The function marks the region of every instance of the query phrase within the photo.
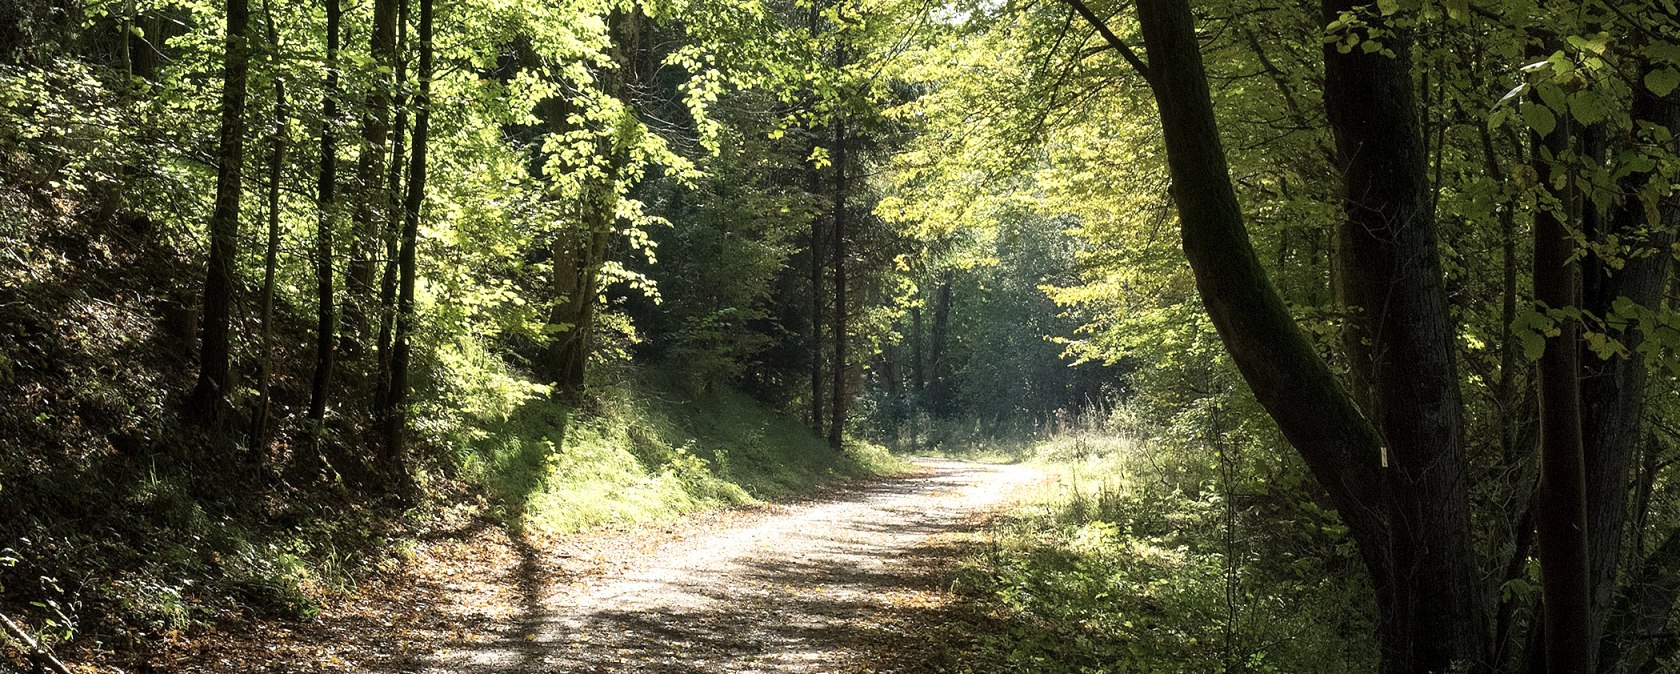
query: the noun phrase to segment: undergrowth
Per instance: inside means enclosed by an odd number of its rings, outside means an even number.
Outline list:
[[[1278,475],[1255,465],[1221,464],[1218,451],[1178,451],[1160,439],[1110,428],[1069,431],[1027,443],[1014,453],[1048,473],[1052,479],[991,524],[987,543],[971,547],[958,583],[969,599],[998,620],[960,659],[970,672],[1320,672],[1373,671],[1376,665],[1369,603],[1349,542],[1334,515],[1271,483]]]
[[[587,414],[577,414],[541,395],[531,395],[502,414],[490,415],[460,429],[452,439],[462,451],[463,478],[486,486],[505,521],[535,533],[558,534],[607,525],[671,520],[691,512],[756,503],[800,493],[837,481],[901,471],[908,466],[877,445],[852,441],[844,452],[834,452],[800,423],[776,413],[746,395],[722,386],[700,396],[681,392],[663,371],[625,371],[597,390]]]
[[[619,523],[663,521],[688,513],[788,496],[837,480],[899,470],[902,465],[878,447],[861,443],[836,453],[799,425],[720,384],[704,396],[683,395],[665,381],[680,378],[671,372],[624,367],[594,382],[580,411],[559,405],[492,340],[468,337],[420,345],[413,426],[418,493],[403,499],[358,485],[357,469],[371,453],[360,432],[368,393],[349,383],[334,393],[322,449],[335,470],[311,474],[298,469],[308,435],[302,422],[310,355],[304,347],[275,349],[274,431],[260,444],[244,436],[254,392],[235,391],[232,452],[212,452],[176,418],[183,393],[192,387],[191,327],[182,323],[181,289],[199,284],[201,273],[149,223],[137,220],[101,233],[49,199],[0,185],[0,341],[0,611],[69,658],[131,663],[210,630],[254,629],[260,621],[306,621],[371,575],[399,569],[415,537],[489,514],[515,527],[554,534]],[[275,327],[276,344],[309,344],[312,326],[283,312]],[[256,345],[242,342],[240,370],[255,371]],[[7,667],[9,647],[0,642],[0,669]]]

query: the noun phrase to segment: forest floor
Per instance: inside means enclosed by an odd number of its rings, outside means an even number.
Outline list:
[[[640,526],[539,540],[517,535],[478,515],[420,541],[405,569],[332,605],[307,624],[226,625],[218,636],[190,640],[153,665],[159,671],[466,673],[616,672],[727,673],[814,672],[932,672],[949,670],[954,646],[987,621],[961,601],[951,585],[960,554],[974,546],[986,520],[1044,477],[1026,467],[919,458],[911,474],[851,484],[816,499],[701,515],[669,526]]]

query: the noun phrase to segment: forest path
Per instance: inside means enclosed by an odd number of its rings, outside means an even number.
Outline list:
[[[419,663],[422,672],[506,673],[573,672],[769,673],[777,672],[917,671],[915,664],[878,662],[885,643],[927,641],[926,624],[950,597],[943,587],[954,546],[945,538],[975,530],[984,515],[1008,503],[1019,490],[1042,479],[1032,468],[917,458],[918,474],[869,483],[833,499],[780,507],[732,527],[665,543],[621,561],[615,570],[561,584],[546,583],[536,564],[527,563],[523,609],[490,627],[496,633],[460,639]]]

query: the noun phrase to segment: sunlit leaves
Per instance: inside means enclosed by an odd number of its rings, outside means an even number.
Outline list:
[[[1658,96],[1666,96],[1680,86],[1680,71],[1672,67],[1664,67],[1648,71],[1643,78],[1643,83],[1653,93]]]

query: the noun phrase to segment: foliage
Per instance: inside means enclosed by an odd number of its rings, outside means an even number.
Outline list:
[[[972,600],[1001,615],[1001,629],[983,637],[978,651],[967,656],[968,671],[1053,672],[1250,672],[1361,671],[1375,667],[1369,636],[1371,615],[1358,586],[1347,582],[1352,550],[1330,516],[1285,491],[1274,491],[1245,464],[1222,475],[1205,446],[1185,447],[1126,428],[1068,430],[1031,447],[1032,460],[1056,477],[990,526],[988,543],[971,551],[962,577]]]
[[[487,485],[504,510],[502,516],[535,533],[560,534],[607,525],[665,521],[696,511],[751,504],[791,495],[834,481],[904,470],[907,466],[878,447],[856,442],[843,454],[835,454],[797,423],[781,417],[740,393],[721,388],[696,397],[662,382],[661,373],[644,373],[603,388],[592,414],[582,418],[540,396],[527,399],[511,411],[481,415],[449,440],[461,447],[464,476]]]

